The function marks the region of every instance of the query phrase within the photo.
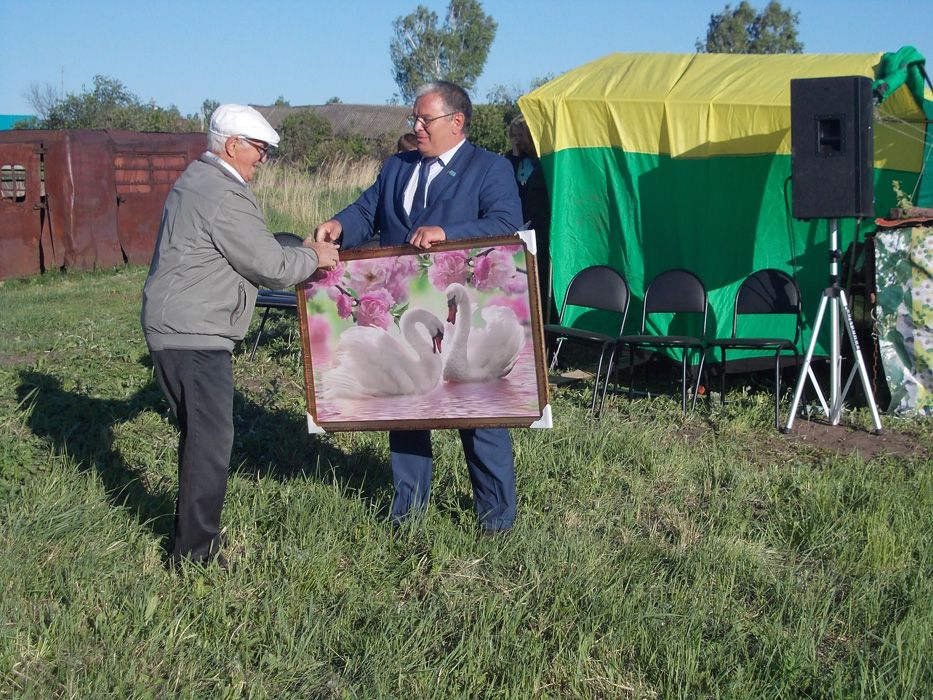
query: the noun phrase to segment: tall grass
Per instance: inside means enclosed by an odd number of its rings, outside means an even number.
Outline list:
[[[302,169],[280,161],[275,161],[265,164],[259,168],[252,184],[252,190],[266,213],[268,227],[273,231],[289,231],[304,236],[312,232],[318,224],[330,218],[341,209],[354,201],[361,191],[374,182],[380,166],[378,161],[371,159],[354,159],[344,157],[330,161],[310,175]]]
[[[162,567],[172,523],[177,435],[154,380],[137,320],[145,268],[130,267],[106,272],[56,275],[0,285],[0,698],[847,698],[927,698],[933,696],[933,480],[930,422],[885,422],[887,431],[915,448],[869,459],[779,435],[772,429],[770,396],[737,391],[725,409],[705,406],[683,419],[676,398],[611,399],[601,423],[587,419],[587,386],[552,386],[553,430],[513,430],[520,502],[517,526],[506,538],[480,538],[471,508],[471,489],[456,431],[436,433],[433,503],[425,517],[396,531],[387,522],[391,485],[386,436],[377,432],[307,436],[294,316],[281,315],[269,324],[255,362],[235,354],[235,443],[224,519],[231,542],[229,573],[189,565],[173,574]],[[268,168],[262,184],[266,205],[292,212],[320,205],[331,195],[292,192],[287,169]],[[318,210],[308,221],[327,218],[334,212]]]

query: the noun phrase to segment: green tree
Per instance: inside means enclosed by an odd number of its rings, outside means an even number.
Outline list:
[[[510,85],[500,84],[496,84],[487,94],[486,99],[489,104],[517,104],[518,99],[522,96],[534,90],[557,77],[552,72],[548,74],[534,78],[530,81],[528,87],[525,88],[516,83]]]
[[[290,115],[283,120],[278,130],[281,138],[278,150],[279,156],[286,160],[300,165],[307,168],[313,168],[318,166],[323,158],[323,148],[332,138],[332,126],[327,120],[308,109]]]
[[[783,8],[780,2],[771,0],[760,13],[744,0],[735,8],[727,4],[722,13],[711,15],[705,40],[696,42],[697,52],[716,53],[773,54],[784,53],[802,53],[804,46],[797,38],[797,27],[799,20],[799,13]]]
[[[505,154],[511,150],[511,143],[508,137],[508,126],[513,118],[521,112],[515,103],[510,103],[483,104],[474,106],[473,115],[470,128],[470,141],[486,149],[496,153]]]
[[[393,76],[399,88],[401,101],[411,104],[418,86],[433,80],[449,80],[468,90],[472,90],[485,65],[489,50],[496,35],[497,25],[491,16],[484,14],[479,0],[450,0],[444,24],[438,28],[438,14],[419,4],[413,13],[396,19],[393,23],[394,36],[390,43],[390,55],[393,66]]]
[[[70,93],[49,107],[46,118],[37,123],[38,128],[55,129],[120,129],[140,131],[161,131],[172,132],[197,130],[201,125],[195,120],[183,118],[176,106],[164,108],[154,103],[141,103],[136,95],[129,91],[120,80],[96,74],[91,88],[84,87],[81,93]]]
[[[220,102],[216,100],[208,98],[202,102],[201,115],[205,120],[209,120],[216,108],[220,106]]]
[[[531,80],[527,89],[518,84],[507,85],[497,84],[487,94],[487,104],[475,105],[470,131],[470,140],[488,150],[503,154],[508,153],[512,147],[508,134],[508,127],[512,120],[521,113],[517,103],[521,96],[552,80],[555,76],[551,73]]]

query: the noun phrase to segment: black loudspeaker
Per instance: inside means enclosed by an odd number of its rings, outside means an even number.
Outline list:
[[[791,132],[793,199],[793,216],[800,219],[874,216],[873,187],[873,145],[871,80],[863,76],[838,77],[791,80]]]

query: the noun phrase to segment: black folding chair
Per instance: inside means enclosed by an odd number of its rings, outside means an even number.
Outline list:
[[[257,295],[256,307],[264,309],[258,330],[255,338],[250,356],[250,360],[254,359],[270,310],[297,310],[297,299],[294,291],[260,289]],[[273,235],[282,247],[295,247],[303,245],[303,239],[295,234],[288,232],[280,232]]]
[[[795,366],[800,363],[797,347],[801,332],[801,304],[799,288],[795,280],[785,272],[775,269],[764,269],[748,276],[742,283],[736,293],[731,334],[730,338],[713,340],[707,343],[709,349],[718,348],[720,352],[721,388],[721,403],[725,403],[725,391],[727,367],[726,354],[729,349],[763,350],[775,350],[775,386],[774,395],[776,428],[781,429],[779,409],[780,393],[780,362],[782,352],[793,351]],[[740,315],[782,315],[793,318],[794,327],[792,336],[780,337],[747,337],[739,335],[739,325]]]
[[[600,346],[599,362],[594,383],[591,405],[591,412],[595,410],[600,375],[605,354],[609,344],[615,341],[624,328],[630,298],[629,287],[620,273],[608,266],[598,265],[585,268],[574,276],[567,288],[557,323],[544,325],[544,331],[556,337],[557,344],[551,359],[549,371],[553,371],[557,368],[558,356],[565,341],[579,342],[584,344]],[[619,323],[613,335],[565,324],[568,307],[575,307],[609,312]]]
[[[629,349],[629,397],[633,394],[634,371],[634,357],[636,349],[668,347],[681,349],[682,381],[682,414],[687,414],[687,367],[689,351],[695,349],[700,351],[700,363],[693,399],[694,406],[703,367],[707,318],[707,292],[701,280],[692,272],[682,269],[672,269],[659,274],[651,281],[646,289],[640,330],[639,334],[621,336],[613,342],[600,404],[601,413],[615,360],[616,350],[620,345]],[[655,314],[697,314],[702,316],[702,329],[699,336],[652,334],[646,333],[648,317]]]

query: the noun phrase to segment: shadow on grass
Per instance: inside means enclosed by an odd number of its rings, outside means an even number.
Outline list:
[[[308,436],[306,414],[273,408],[249,399],[237,390],[234,399],[234,416],[235,436],[231,467],[232,472],[256,478],[265,477],[283,481],[295,478],[311,478],[327,484],[336,483],[342,491],[359,494],[363,500],[377,507],[376,511],[387,516],[392,492],[389,460],[372,445],[358,445],[349,453],[334,447],[327,436]]]
[[[144,411],[158,411],[165,408],[160,389],[153,382],[123,400],[101,398],[65,391],[59,377],[29,370],[19,372],[18,398],[28,412],[28,425],[34,434],[51,441],[55,454],[71,457],[82,471],[94,469],[101,479],[109,500],[115,505],[127,508],[166,545],[173,528],[174,494],[149,484],[146,473],[128,466],[115,446],[114,426],[131,420]]]
[[[145,466],[129,464],[116,444],[116,427],[148,411],[164,414],[168,405],[154,380],[125,399],[102,398],[65,390],[60,377],[31,370],[19,372],[18,399],[28,413],[28,425],[34,434],[50,441],[56,455],[72,457],[82,471],[94,470],[102,481],[107,497],[114,506],[126,508],[159,539],[164,550],[170,551],[174,524],[175,481],[147,473]],[[356,493],[375,506],[374,511],[387,514],[392,493],[389,463],[371,447],[365,446],[346,454],[323,439],[307,437],[304,415],[258,405],[237,391],[234,400],[235,441],[231,461],[231,473],[252,478],[266,477],[281,481],[297,478],[312,478],[328,484],[336,482],[343,492]],[[174,449],[170,471],[176,469]],[[146,356],[141,362],[149,364]]]

